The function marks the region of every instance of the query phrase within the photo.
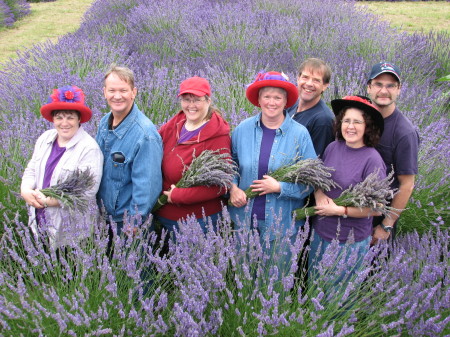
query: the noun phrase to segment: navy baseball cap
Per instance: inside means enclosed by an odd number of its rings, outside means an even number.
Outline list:
[[[383,73],[390,73],[394,75],[398,80],[400,82],[401,82],[400,77],[400,69],[395,65],[391,63],[387,62],[381,62],[373,66],[369,76],[368,82],[370,81],[378,76]]]

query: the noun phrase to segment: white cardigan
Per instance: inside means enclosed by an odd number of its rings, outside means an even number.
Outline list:
[[[79,239],[88,236],[93,223],[98,217],[98,211],[95,201],[102,175],[103,163],[103,155],[96,141],[80,126],[79,130],[75,134],[66,145],[66,150],[55,168],[50,181],[50,186],[56,185],[59,180],[64,178],[71,172],[77,169],[83,170],[89,167],[90,171],[94,174],[95,185],[85,192],[90,206],[81,213],[70,211],[61,204],[60,207],[49,207],[45,209],[45,213],[48,224],[48,232],[51,245],[57,246],[70,244],[75,239]],[[57,137],[57,131],[54,129],[44,132],[38,139],[32,157],[25,170],[22,179],[22,187],[34,189],[42,189],[43,182],[46,164],[51,152],[53,143]],[[29,224],[36,235],[38,234],[34,207],[29,206]]]

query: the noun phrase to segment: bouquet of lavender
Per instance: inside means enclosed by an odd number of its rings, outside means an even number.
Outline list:
[[[331,178],[331,173],[329,173],[335,169],[324,166],[322,160],[318,158],[314,159],[307,159],[298,161],[291,165],[286,165],[279,168],[273,172],[268,174],[269,175],[278,181],[293,183],[300,183],[311,186],[315,189],[321,189],[328,192],[333,187],[339,187]],[[251,188],[247,188],[245,192],[248,199],[254,198],[259,195],[259,192],[253,192]],[[228,205],[231,205],[230,201]]]
[[[67,207],[70,209],[85,209],[87,206],[86,191],[93,187],[95,183],[93,174],[88,167],[84,171],[77,169],[68,175],[63,181],[59,181],[56,185],[41,190],[39,191],[47,197],[56,199],[63,203]]]
[[[220,150],[205,150],[197,157],[193,156],[193,160],[190,166],[185,168],[184,172],[180,180],[176,185],[176,187],[183,188],[198,186],[218,186],[227,190],[230,188],[237,171],[237,166],[228,153],[220,153]],[[168,199],[167,195],[161,194],[152,210],[153,213],[167,203]]]
[[[389,188],[393,180],[393,171],[386,177],[383,179],[379,179],[378,170],[366,176],[365,180],[344,190],[338,198],[334,199],[335,204],[339,206],[356,207],[362,208],[369,207],[375,212],[381,212],[384,216],[389,216],[394,209],[388,206],[389,200],[392,199],[396,190]],[[315,206],[294,210],[295,216],[297,220],[305,219],[306,217],[315,215]]]

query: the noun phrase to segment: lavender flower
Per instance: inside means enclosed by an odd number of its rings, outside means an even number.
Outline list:
[[[390,188],[393,178],[394,172],[392,171],[387,177],[380,179],[377,171],[371,173],[361,182],[344,190],[338,198],[334,199],[335,205],[342,206],[357,207],[362,208],[367,207],[371,208],[373,212],[380,212],[386,216],[390,216],[390,215],[394,209],[388,205],[390,200],[394,197],[395,190]],[[298,209],[294,211],[297,220],[304,219],[315,214],[315,209],[313,205],[312,207]]]
[[[63,181],[60,180],[56,185],[40,190],[46,197],[57,199],[70,209],[77,209],[84,210],[87,206],[86,191],[93,187],[95,183],[93,175],[88,166],[85,170],[77,169],[69,174]]]
[[[318,158],[313,159],[309,158],[304,160],[300,160],[291,165],[285,165],[268,174],[269,175],[278,181],[299,184],[311,185],[315,189],[321,189],[327,191],[334,187],[338,187],[338,185],[332,180],[330,171],[334,171],[334,169],[323,165],[323,161]],[[259,192],[253,192],[251,188],[245,190],[247,198],[251,199],[259,195]],[[231,205],[230,201],[228,205]]]
[[[183,188],[198,186],[206,186],[210,187],[215,186],[219,186],[221,190],[223,189],[228,190],[231,186],[232,181],[235,176],[237,169],[235,162],[231,160],[229,154],[225,152],[221,154],[220,150],[205,150],[197,157],[193,154],[194,159],[189,167],[185,166],[185,170],[180,180],[176,185],[176,187]],[[154,212],[167,203],[168,196],[162,194],[151,211]]]

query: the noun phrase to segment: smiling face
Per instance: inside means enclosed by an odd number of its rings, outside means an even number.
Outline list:
[[[280,88],[272,87],[264,87],[260,89],[258,101],[262,111],[262,119],[264,124],[266,120],[267,121],[278,121],[281,117],[284,121],[284,116],[283,112],[285,107],[287,103],[287,94],[285,90]]]
[[[55,111],[53,115],[53,120],[54,126],[57,131],[58,135],[58,141],[60,144],[64,144],[68,142],[75,134],[78,130],[80,126],[80,116],[77,111],[69,110],[61,110],[59,111]]]
[[[359,148],[364,146],[364,135],[366,127],[363,113],[360,109],[354,108],[348,108],[345,112],[341,121],[341,132],[343,137],[346,142],[347,146],[354,148]]]
[[[321,97],[321,94],[327,89],[329,84],[324,82],[323,73],[320,69],[304,68],[300,74],[297,78],[297,82],[299,94],[299,99],[303,104],[307,104],[312,106],[318,103]]]
[[[211,104],[211,100],[206,96],[199,96],[192,94],[183,94],[180,99],[181,107],[186,117],[186,121],[188,125],[193,127],[200,126],[206,118]]]
[[[384,73],[371,80],[368,86],[367,91],[368,95],[374,104],[380,108],[385,108],[395,103],[397,100],[400,93],[400,85],[395,76],[387,73]]]
[[[135,98],[137,93],[136,87],[132,87],[129,83],[119,78],[115,73],[110,73],[104,82],[104,95],[111,110],[114,115],[120,116],[124,116],[131,110]]]

